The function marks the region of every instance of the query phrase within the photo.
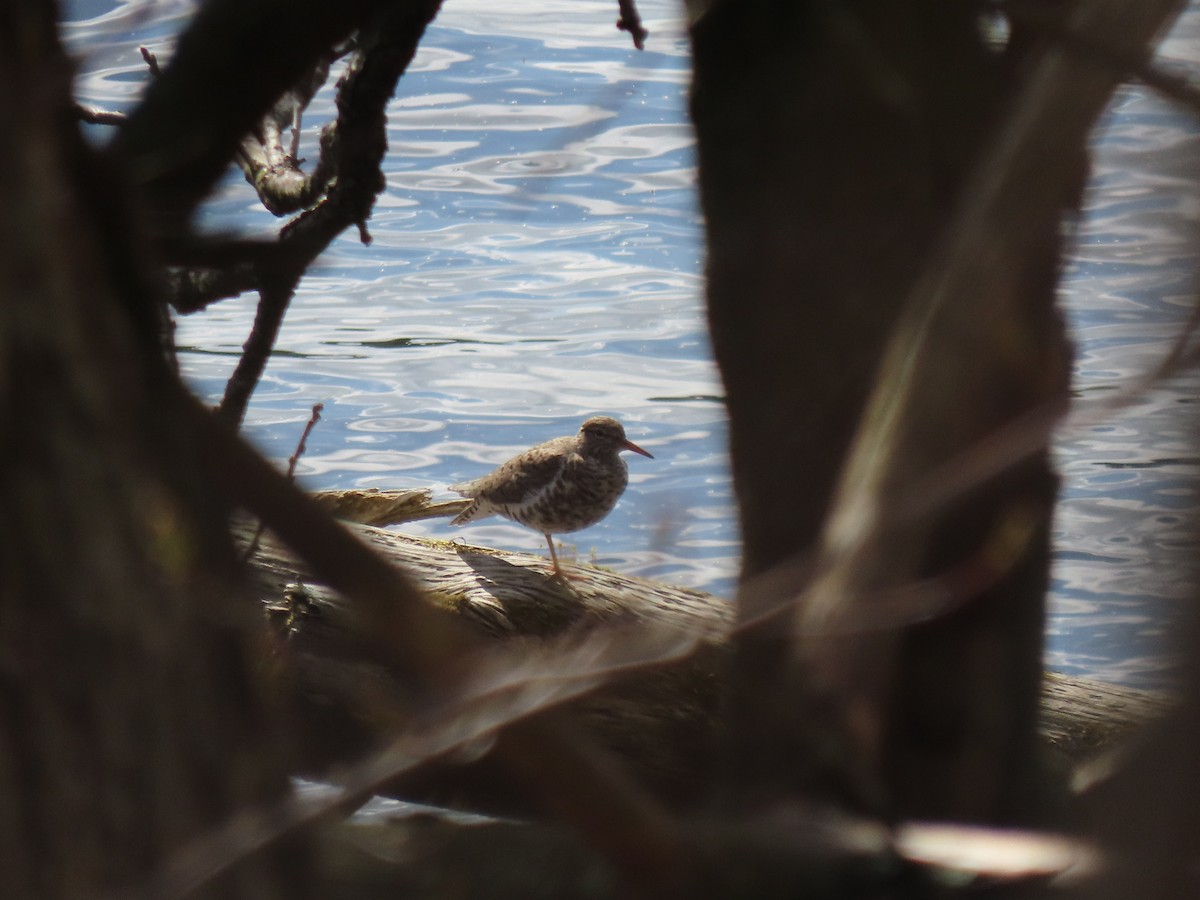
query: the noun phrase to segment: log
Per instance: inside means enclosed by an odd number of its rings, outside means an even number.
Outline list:
[[[724,737],[722,702],[734,609],[727,601],[708,594],[631,577],[590,565],[569,565],[569,579],[555,578],[549,559],[440,540],[416,538],[369,526],[347,523],[360,538],[410,575],[432,603],[455,615],[482,636],[533,651],[557,639],[605,628],[627,628],[629,636],[662,627],[690,636],[689,652],[624,672],[570,702],[571,711],[599,743],[620,758],[644,785],[670,804],[701,797]],[[266,535],[251,560],[251,575],[274,639],[273,685],[294,729],[294,770],[311,778],[329,778],[334,769],[362,757],[398,730],[394,709],[410,702],[401,675],[365,651],[353,606],[311,578],[283,547]],[[1169,709],[1169,700],[1161,695],[1048,672],[1043,687],[1041,735],[1060,766],[1069,767],[1111,746]],[[529,812],[484,755],[466,765],[455,759],[422,766],[389,785],[387,793],[423,801],[503,812]],[[254,524],[238,523],[238,535],[248,545]],[[408,509],[421,514],[432,506],[427,497]],[[370,500],[358,513],[376,519]]]
[[[1096,680],[1069,676],[1048,671],[1043,678],[1041,701],[1040,733],[1049,746],[1067,761],[1082,762],[1116,745],[1143,725],[1164,717],[1172,708],[1171,697],[1162,693],[1135,689]]]
[[[433,603],[459,617],[477,633],[497,641],[519,642],[533,650],[552,638],[586,633],[601,627],[646,630],[657,626],[688,635],[694,645],[691,654],[614,677],[602,689],[572,703],[574,713],[599,742],[630,763],[640,781],[665,798],[683,801],[705,780],[719,733],[720,675],[732,616],[729,604],[703,593],[637,579],[595,567],[568,565],[569,580],[556,579],[549,559],[438,540],[414,538],[358,524],[348,525],[366,542],[405,571]],[[274,639],[273,682],[281,692],[279,705],[292,720],[295,771],[316,779],[378,747],[397,726],[386,698],[407,702],[401,676],[365,652],[353,606],[317,582],[268,534],[262,538],[249,566],[256,592],[263,602]],[[397,782],[388,793],[432,802],[505,812],[524,811],[520,799],[492,769],[487,757],[471,766],[426,767]],[[248,545],[254,526],[240,522],[237,535]]]

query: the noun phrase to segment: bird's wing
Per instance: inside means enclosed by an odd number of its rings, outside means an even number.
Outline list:
[[[514,459],[500,467],[488,480],[488,484],[475,495],[494,504],[509,504],[533,502],[550,486],[566,464],[566,456],[562,454],[553,454],[542,457]]]

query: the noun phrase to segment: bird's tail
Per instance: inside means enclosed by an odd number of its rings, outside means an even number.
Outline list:
[[[450,523],[456,526],[465,524],[471,521],[477,516],[480,511],[480,504],[476,498],[460,513]]]

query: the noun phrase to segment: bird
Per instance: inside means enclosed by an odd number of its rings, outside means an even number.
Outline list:
[[[555,575],[563,575],[554,547],[552,535],[576,531],[596,524],[612,510],[628,483],[628,467],[619,454],[626,449],[652,459],[652,454],[628,440],[621,422],[608,416],[595,416],[584,421],[577,434],[553,439],[537,445],[506,461],[489,474],[471,481],[449,485],[449,489],[471,500],[470,504],[452,520],[452,525],[462,525],[489,515],[498,514],[542,533],[549,547]]]

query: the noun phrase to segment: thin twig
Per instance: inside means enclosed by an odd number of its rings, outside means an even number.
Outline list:
[[[289,482],[294,483],[294,477],[296,465],[306,449],[307,440],[321,416],[323,409],[323,404],[319,402],[313,405],[310,418],[307,423],[298,442],[295,450],[289,458],[286,476]],[[260,519],[251,541],[244,554],[243,558],[247,560],[251,559],[257,551],[266,526],[264,522]]]
[[[289,481],[294,481],[295,469],[299,459],[305,452],[307,440],[320,418],[323,411],[323,404],[319,402],[313,405],[310,418],[302,434],[295,451],[289,459],[287,475]]]
[[[620,15],[615,26],[620,30],[627,31],[631,35],[635,48],[639,50],[644,50],[645,39],[649,36],[649,32],[643,27],[636,5],[635,0],[618,0]]]
[[[162,74],[156,55],[145,46],[139,46],[139,50],[142,57],[146,63],[151,74],[156,77]]]

